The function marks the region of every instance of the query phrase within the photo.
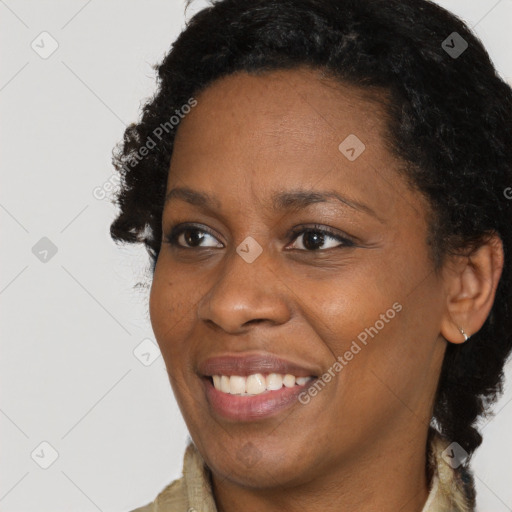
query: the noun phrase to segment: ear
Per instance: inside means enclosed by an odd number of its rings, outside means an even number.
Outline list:
[[[491,310],[504,264],[504,254],[502,240],[497,234],[493,234],[480,246],[468,256],[451,256],[443,268],[443,276],[445,283],[446,308],[441,323],[441,333],[446,340],[453,343],[463,343],[466,339],[459,329],[460,326],[468,336],[475,334],[484,324]]]

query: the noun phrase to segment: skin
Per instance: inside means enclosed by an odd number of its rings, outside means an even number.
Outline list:
[[[151,320],[177,400],[193,440],[212,472],[214,495],[219,511],[301,511],[421,511],[427,498],[426,439],[446,343],[463,343],[459,325],[470,335],[480,329],[491,309],[504,260],[499,238],[494,238],[471,257],[452,257],[436,274],[426,241],[429,205],[420,193],[409,188],[397,170],[400,164],[386,147],[384,112],[360,90],[337,83],[308,68],[254,74],[238,73],[216,81],[197,96],[198,104],[182,121],[177,132],[166,190],[185,187],[211,195],[214,201],[209,208],[175,197],[166,203],[162,217],[164,238],[155,271],[150,298]],[[266,352],[309,365],[321,376],[366,328],[374,325],[396,302],[403,307],[306,406],[298,403],[274,417],[248,422],[227,421],[210,409],[196,368],[200,360],[226,353]],[[299,208],[274,210],[271,206],[273,194],[298,190],[335,192],[370,208],[375,214],[330,199]],[[317,224],[355,241],[353,246],[345,246],[328,234],[312,248],[305,234],[289,235],[292,228]],[[365,143],[366,150],[352,163],[337,148],[349,134],[355,134]],[[235,250],[250,235],[264,250],[254,262],[248,264]],[[181,249],[164,239],[174,226],[185,222],[199,224],[180,237]],[[256,461],[244,457],[249,442]],[[204,235],[194,248],[194,236]]]

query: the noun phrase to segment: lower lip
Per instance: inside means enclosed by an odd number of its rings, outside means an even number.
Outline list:
[[[295,403],[299,403],[298,396],[315,381],[311,381],[304,385],[296,385],[290,388],[284,386],[278,390],[267,390],[261,394],[246,396],[229,394],[217,390],[209,378],[205,378],[206,397],[208,402],[216,413],[227,419],[238,421],[252,421],[267,418],[275,415],[291,406]]]

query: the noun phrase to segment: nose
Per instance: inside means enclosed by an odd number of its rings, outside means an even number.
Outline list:
[[[265,322],[271,325],[281,325],[288,321],[291,315],[288,298],[285,293],[287,289],[271,261],[272,255],[263,253],[252,263],[247,263],[238,253],[234,252],[226,258],[225,265],[212,286],[199,303],[199,316],[201,320],[211,325],[215,325],[228,333],[237,334],[245,332],[250,325]]]

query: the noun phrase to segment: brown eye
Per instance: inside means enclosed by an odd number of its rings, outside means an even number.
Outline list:
[[[210,233],[204,229],[192,226],[178,226],[173,228],[167,239],[170,244],[175,246],[184,248],[209,247],[223,247],[223,245]]]
[[[312,228],[304,228],[295,232],[294,235],[295,244],[291,248],[309,251],[314,251],[330,249],[340,247],[349,247],[354,246],[354,243],[350,240],[326,229]]]

